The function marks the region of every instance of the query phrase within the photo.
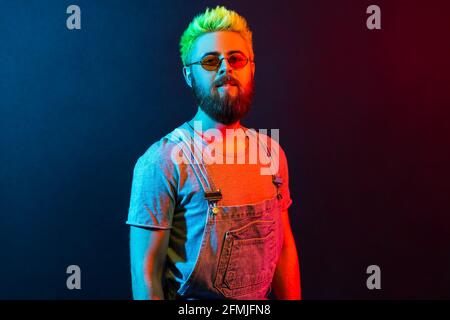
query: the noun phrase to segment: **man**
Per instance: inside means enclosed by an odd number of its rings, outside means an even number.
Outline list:
[[[251,33],[244,18],[223,7],[217,7],[196,17],[182,35],[180,46],[184,77],[193,94],[198,109],[196,115],[154,144],[138,159],[134,171],[129,213],[127,222],[130,226],[130,251],[133,295],[135,299],[267,299],[271,293],[276,299],[301,299],[298,256],[288,217],[288,208],[292,202],[289,194],[287,161],[284,153],[274,140],[241,125],[240,120],[249,113],[253,95],[255,67]],[[245,160],[254,156],[256,144],[260,152],[258,161],[233,161],[237,157]],[[277,158],[277,164],[264,173],[263,166]],[[235,137],[240,141],[234,145]]]

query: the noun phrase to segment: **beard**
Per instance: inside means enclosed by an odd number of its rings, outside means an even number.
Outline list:
[[[244,89],[239,81],[228,75],[215,81],[213,85],[213,92],[211,93],[203,91],[196,83],[194,77],[192,80],[192,90],[195,101],[200,108],[210,117],[214,120],[223,124],[228,125],[244,118],[250,111],[254,95],[254,78],[252,77],[248,85]],[[227,81],[232,81],[236,86],[238,92],[235,96],[231,96],[227,91],[223,96],[220,96],[217,90],[217,85]]]

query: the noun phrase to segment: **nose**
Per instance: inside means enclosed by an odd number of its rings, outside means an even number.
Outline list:
[[[229,63],[227,59],[226,58],[222,58],[219,66],[218,73],[220,75],[227,74],[231,74],[233,69],[232,68]]]

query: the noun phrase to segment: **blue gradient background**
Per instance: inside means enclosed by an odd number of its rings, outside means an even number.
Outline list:
[[[305,299],[371,299],[450,298],[449,139],[449,78],[448,3],[439,1],[376,1],[382,10],[382,31],[368,31],[365,25],[367,7],[372,1],[281,1],[225,1],[221,3],[246,17],[253,31],[256,60],[256,96],[251,116],[242,123],[257,128],[280,128],[280,142],[288,156],[293,204],[290,209],[291,220],[301,258],[303,295]],[[182,77],[178,48],[179,37],[194,15],[219,3],[214,1],[8,1],[0,0],[0,164],[0,299],[129,299],[131,295],[128,248],[128,228],[124,223],[127,215],[133,166],[138,157],[156,140],[194,115],[196,108]],[[382,291],[369,291],[366,287],[366,267],[372,264],[380,265],[382,272]],[[72,264],[80,265],[82,272],[82,290],[67,290],[65,268]],[[70,31],[66,28],[66,9],[71,3],[81,6],[82,30]]]

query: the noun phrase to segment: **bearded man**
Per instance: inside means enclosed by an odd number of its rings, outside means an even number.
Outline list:
[[[191,89],[198,109],[196,115],[156,142],[138,159],[134,171],[127,225],[130,225],[130,251],[133,298],[138,299],[243,299],[301,299],[300,275],[297,251],[289,220],[288,209],[292,202],[289,190],[288,166],[285,154],[274,139],[243,126],[240,122],[249,112],[254,94],[254,80],[255,66],[251,32],[245,19],[235,12],[219,6],[195,17],[181,37],[180,49],[185,81]],[[262,166],[277,159],[277,164],[263,174]],[[185,161],[173,160],[181,153]],[[247,161],[255,158],[255,150],[259,150],[257,161]],[[235,137],[244,136],[235,144]],[[245,161],[234,161],[236,157]]]

